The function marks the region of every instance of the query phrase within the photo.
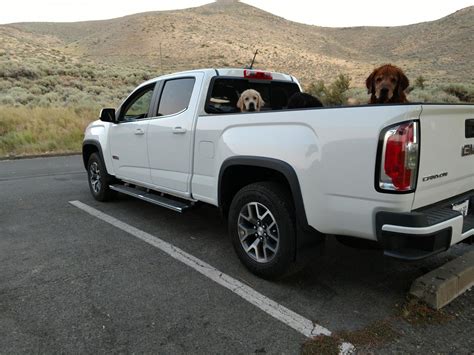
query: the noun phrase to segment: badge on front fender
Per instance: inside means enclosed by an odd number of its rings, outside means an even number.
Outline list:
[[[464,158],[464,156],[474,155],[474,146],[471,144],[467,144],[462,147],[462,151],[461,154]]]

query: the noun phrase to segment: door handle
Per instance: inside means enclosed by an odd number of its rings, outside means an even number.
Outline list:
[[[174,127],[173,130],[173,134],[185,134],[187,130],[185,128],[179,127]]]
[[[144,133],[143,129],[139,128],[138,127],[135,131],[135,135],[144,135]]]

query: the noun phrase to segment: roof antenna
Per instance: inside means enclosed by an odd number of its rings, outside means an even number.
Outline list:
[[[254,63],[257,55],[258,53],[258,48],[255,52],[253,59],[250,65],[247,69],[248,69],[252,70],[253,68]]]

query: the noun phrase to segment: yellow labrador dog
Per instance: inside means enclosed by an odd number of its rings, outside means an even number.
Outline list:
[[[265,103],[262,98],[258,91],[252,89],[248,89],[243,92],[240,96],[238,103],[237,101],[237,106],[241,112],[259,112]]]

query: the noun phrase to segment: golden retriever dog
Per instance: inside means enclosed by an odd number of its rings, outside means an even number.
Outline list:
[[[404,91],[409,87],[409,80],[400,68],[390,64],[386,64],[374,70],[366,80],[366,85],[368,90],[368,94],[372,94],[368,104],[402,103],[410,102],[407,99]]]
[[[259,92],[253,89],[249,89],[242,92],[236,106],[239,108],[241,112],[259,112],[265,104]]]

